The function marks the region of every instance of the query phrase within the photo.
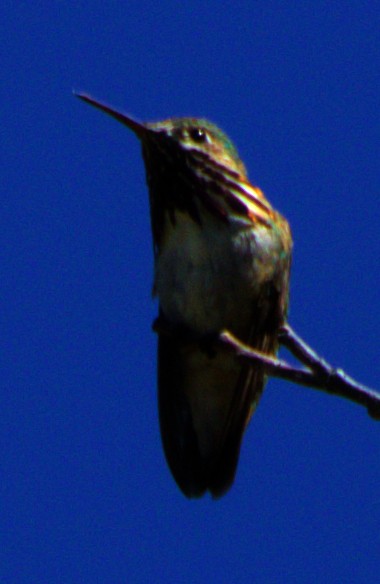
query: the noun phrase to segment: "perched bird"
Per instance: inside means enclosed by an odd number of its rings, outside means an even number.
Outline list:
[[[209,491],[213,497],[220,497],[228,490],[234,480],[243,433],[262,394],[266,379],[262,366],[243,364],[232,354],[210,341],[226,329],[251,347],[268,355],[276,354],[278,347],[278,332],[286,317],[287,312],[292,240],[288,223],[270,204],[260,189],[250,184],[245,167],[228,137],[215,125],[203,119],[189,118],[172,118],[158,123],[141,123],[82,92],[79,98],[114,117],[134,132],[141,142],[149,191],[155,263],[154,290],[159,302],[158,381],[158,398],[161,435],[167,462],[178,485],[187,497],[198,497]]]

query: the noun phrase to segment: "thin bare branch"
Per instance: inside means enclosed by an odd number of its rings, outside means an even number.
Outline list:
[[[224,331],[217,337],[213,335],[203,337],[190,333],[186,330],[171,326],[164,317],[160,317],[153,323],[153,330],[159,334],[168,335],[175,335],[179,342],[186,344],[198,344],[211,354],[216,341],[226,349],[235,353],[237,358],[263,365],[268,376],[277,377],[301,385],[324,391],[330,394],[342,397],[367,408],[369,414],[373,419],[380,420],[380,394],[358,382],[349,376],[341,369],[336,369],[321,357],[302,339],[298,336],[287,322],[279,331],[279,343],[291,352],[304,367],[295,367],[283,360],[258,352],[242,342],[228,331]]]
[[[345,398],[367,408],[369,415],[376,420],[380,420],[380,394],[349,377],[342,369],[335,369],[321,357],[296,334],[289,324],[282,326],[279,336],[280,344],[287,348],[306,368],[295,368],[283,360],[263,354],[242,343],[228,331],[223,332],[218,339],[226,348],[234,351],[238,358],[262,364],[269,376],[277,377],[294,383],[306,386]]]

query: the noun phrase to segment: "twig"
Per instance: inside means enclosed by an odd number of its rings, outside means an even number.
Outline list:
[[[176,327],[167,322],[161,315],[153,324],[153,330],[160,334],[174,336],[183,344],[197,344],[212,355],[215,342],[221,344],[226,349],[234,352],[238,358],[263,365],[268,376],[277,377],[297,384],[306,386],[348,399],[353,402],[366,407],[370,416],[374,419],[380,420],[380,394],[349,377],[342,369],[335,369],[321,357],[296,334],[289,324],[285,324],[279,331],[279,342],[291,352],[305,367],[301,368],[294,367],[285,361],[265,354],[255,350],[243,343],[228,331],[222,332],[219,336],[211,335],[204,337],[191,333],[186,329]]]
[[[279,335],[279,342],[291,352],[307,368],[299,368],[291,366],[285,361],[261,353],[242,343],[228,331],[224,331],[219,337],[219,341],[226,347],[235,352],[238,358],[262,364],[266,371],[267,375],[284,379],[291,382],[321,390],[331,394],[343,397],[367,408],[369,414],[373,419],[380,420],[380,394],[349,377],[343,370],[334,368],[323,359],[296,334],[287,323],[281,329]]]

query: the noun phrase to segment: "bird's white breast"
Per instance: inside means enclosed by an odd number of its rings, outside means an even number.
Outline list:
[[[156,260],[156,268],[155,289],[165,317],[175,324],[182,324],[202,334],[219,330],[234,318],[248,319],[254,293],[252,285],[245,268],[247,258],[243,257],[239,231],[234,235],[229,226],[211,217],[202,218],[202,225],[198,224],[185,213],[176,211],[174,226],[167,218],[164,243]],[[254,265],[251,257],[247,263]]]

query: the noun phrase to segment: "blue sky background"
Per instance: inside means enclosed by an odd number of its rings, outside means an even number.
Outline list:
[[[156,411],[156,340],[150,326],[158,308],[151,299],[152,255],[147,193],[139,143],[124,127],[71,97],[72,88],[86,90],[145,121],[177,115],[203,116],[216,122],[234,139],[254,181],[291,223],[295,242],[292,278],[290,323],[326,358],[366,384],[380,390],[379,338],[379,131],[380,23],[378,2],[183,1],[3,3],[1,29],[2,188],[0,224],[2,267],[1,322],[0,511],[0,581],[6,583],[242,582],[247,583],[378,582],[380,569],[380,424],[372,421],[358,405],[272,379],[245,437],[235,486],[222,500],[187,500],[180,494],[163,460]]]

